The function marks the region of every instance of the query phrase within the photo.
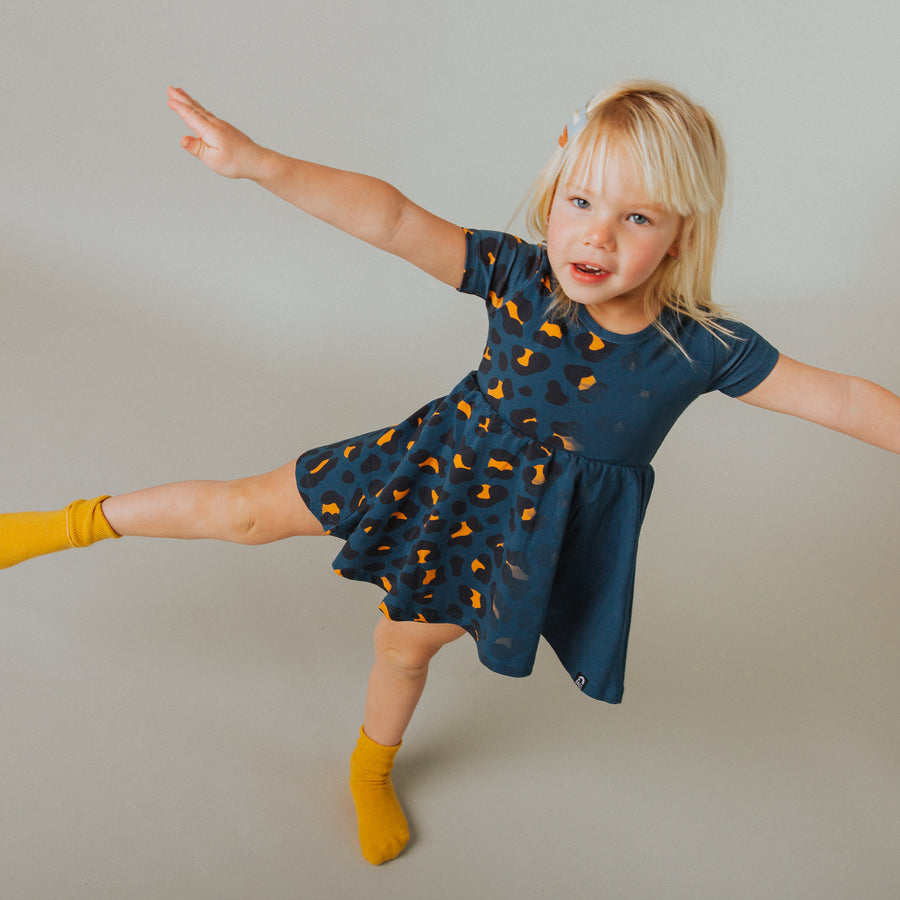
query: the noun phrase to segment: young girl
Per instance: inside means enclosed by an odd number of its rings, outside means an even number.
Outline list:
[[[530,674],[539,637],[545,636],[582,692],[613,704],[621,699],[639,530],[654,480],[650,460],[677,417],[700,394],[716,389],[754,405],[796,415],[900,453],[900,398],[870,382],[809,367],[781,355],[750,328],[726,318],[710,296],[711,272],[725,181],[725,159],[719,134],[708,114],[680,93],[662,85],[641,82],[596,98],[570,120],[533,193],[528,222],[542,242],[533,245],[502,233],[464,230],[418,207],[383,181],[289,158],[261,147],[177,89],[169,89],[169,104],[194,132],[181,145],[218,174],[251,180],[324,221],[407,260],[448,285],[485,298],[490,330],[480,365],[445,396],[424,406],[400,424],[306,452],[274,472],[232,482],[193,481],[74,503],[56,512],[0,515],[0,566],[7,567],[38,555],[124,535],[219,539],[254,545],[298,535],[335,535],[345,542],[334,564],[339,575],[376,584],[384,590],[363,726],[350,765],[363,855],[376,865],[400,854],[408,839],[408,826],[391,784],[392,763],[425,683],[429,661],[441,646],[468,632],[489,669],[517,677]]]

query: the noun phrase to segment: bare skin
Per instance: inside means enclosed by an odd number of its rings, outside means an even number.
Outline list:
[[[112,528],[120,535],[190,539],[215,539],[254,546],[297,536],[324,536],[325,531],[303,502],[296,485],[294,462],[262,475],[230,481],[192,481],[169,484],[108,498],[101,507]],[[375,628],[375,659],[368,686],[364,726],[367,735],[378,743],[393,747],[401,741],[425,686],[430,661],[442,646],[466,633],[457,625],[391,621],[384,617]]]

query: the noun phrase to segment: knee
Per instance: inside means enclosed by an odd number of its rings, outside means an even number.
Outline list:
[[[261,534],[252,491],[244,480],[221,483],[216,493],[214,515],[219,522],[226,540],[236,543],[252,545],[266,542],[265,537]]]
[[[463,629],[452,626],[432,626],[416,622],[396,622],[385,618],[378,622],[375,632],[375,644],[376,656],[398,673],[406,677],[415,678],[426,674],[431,660],[442,646],[463,633]]]
[[[376,657],[400,675],[410,678],[420,677],[427,672],[430,661],[436,653],[438,648],[433,648],[402,627],[396,627],[412,623],[394,623],[386,619],[379,622],[375,632],[375,647]]]

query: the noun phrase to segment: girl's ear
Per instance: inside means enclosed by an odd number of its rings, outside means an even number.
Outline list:
[[[679,259],[681,255],[680,247],[678,242],[676,242],[667,250],[667,255],[675,259]]]

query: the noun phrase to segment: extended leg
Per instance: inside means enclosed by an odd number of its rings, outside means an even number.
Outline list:
[[[319,521],[309,512],[298,493],[293,462],[266,474],[234,481],[192,481],[165,485],[118,496],[77,502],[54,512],[0,514],[0,568],[5,568],[36,556],[74,547],[84,547],[105,538],[127,535],[192,539],[213,538],[247,544],[259,544],[297,535],[320,535],[324,533]]]
[[[321,524],[308,510],[298,492],[295,479],[295,463],[291,462],[267,474],[230,481],[192,481],[169,484],[108,498],[102,504],[104,514],[115,531],[121,535],[191,539],[210,538],[244,544],[262,544],[294,536],[324,534]]]
[[[390,773],[404,733],[424,689],[430,661],[442,646],[462,635],[465,630],[455,625],[392,621],[384,619],[377,624],[375,635],[376,658],[369,681],[364,725],[351,760],[350,784],[357,812],[361,850],[368,861],[379,864],[395,857],[403,850],[410,837],[407,822],[394,790]]]

